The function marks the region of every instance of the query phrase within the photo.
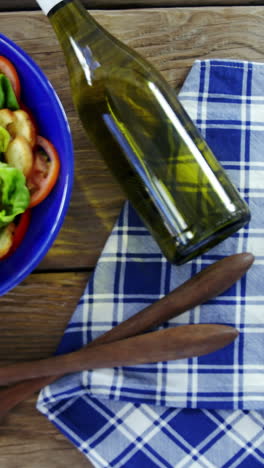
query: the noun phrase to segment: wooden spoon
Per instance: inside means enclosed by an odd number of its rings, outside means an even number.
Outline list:
[[[121,366],[127,366],[164,361],[195,357],[210,353],[226,346],[234,340],[239,334],[235,328],[229,326],[213,324],[197,324],[192,325],[185,325],[157,331],[140,335],[111,343],[103,344],[91,347],[85,347],[78,351],[45,359],[18,363],[10,365],[0,368],[0,385],[14,383],[26,378],[27,379],[49,376],[54,376],[91,369],[106,368]]]
[[[108,343],[136,335],[159,325],[168,320],[179,315],[184,312],[217,296],[230,287],[244,275],[254,262],[254,256],[250,253],[242,253],[229,256],[209,266],[164,297],[102,335],[87,345],[90,347],[102,343]],[[5,415],[18,404],[46,385],[51,383],[59,377],[50,376],[48,377],[28,380],[4,389],[0,392],[0,418]]]

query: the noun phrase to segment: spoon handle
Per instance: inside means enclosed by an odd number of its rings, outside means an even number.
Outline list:
[[[71,353],[56,356],[45,359],[18,363],[10,365],[0,368],[0,385],[8,384],[20,381],[25,378],[28,379],[65,374],[91,369],[110,368],[120,366],[131,366],[142,364],[196,357],[213,352],[228,345],[238,336],[238,331],[234,328],[229,326],[213,324],[195,324],[193,325],[185,325],[161,330],[132,337],[123,340],[82,349]]]
[[[86,346],[92,346],[102,343],[107,343],[136,335],[161,324],[166,321],[194,307],[215,297],[223,292],[230,287],[244,275],[254,262],[254,256],[250,253],[242,253],[225,257],[209,266],[174,290],[166,296],[128,319],[91,342]],[[0,395],[0,419],[4,416],[13,408],[20,403],[45,386],[50,384],[59,377],[50,376],[43,378],[28,380],[1,390]]]

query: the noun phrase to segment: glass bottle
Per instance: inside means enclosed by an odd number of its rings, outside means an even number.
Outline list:
[[[250,219],[249,209],[178,100],[174,91],[156,69],[142,57],[114,37],[94,20],[78,0],[37,0],[53,27],[63,50],[68,69],[73,100],[87,134],[101,153],[108,166],[119,182],[129,200],[169,261],[178,264],[184,263],[209,249],[245,225]]]

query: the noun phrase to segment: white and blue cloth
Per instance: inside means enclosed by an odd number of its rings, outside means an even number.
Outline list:
[[[221,323],[234,326],[240,330],[239,338],[223,350],[198,358],[133,367],[88,371],[67,376],[44,389],[39,396],[37,407],[88,457],[95,467],[159,468],[255,468],[264,466],[264,144],[264,64],[235,61],[208,60],[195,62],[180,93],[181,101],[248,204],[253,215],[249,225],[197,259],[181,266],[172,266],[166,260],[127,201],[100,258],[93,276],[90,280],[64,335],[57,353],[64,353],[80,348],[96,337],[158,299],[208,265],[227,255],[249,250],[257,256],[254,265],[244,277],[226,292],[203,305],[186,312],[163,326],[177,326],[190,323]]]

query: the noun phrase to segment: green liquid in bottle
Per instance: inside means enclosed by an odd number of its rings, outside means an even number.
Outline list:
[[[78,0],[60,2],[50,11],[49,18],[64,51],[69,73],[74,102],[85,130],[103,156],[108,166],[119,182],[128,198],[159,245],[163,253],[169,261],[178,264],[185,263],[218,243],[245,225],[250,220],[250,213],[246,205],[179,102],[174,92],[158,72],[145,60],[105,31],[86,11]]]

